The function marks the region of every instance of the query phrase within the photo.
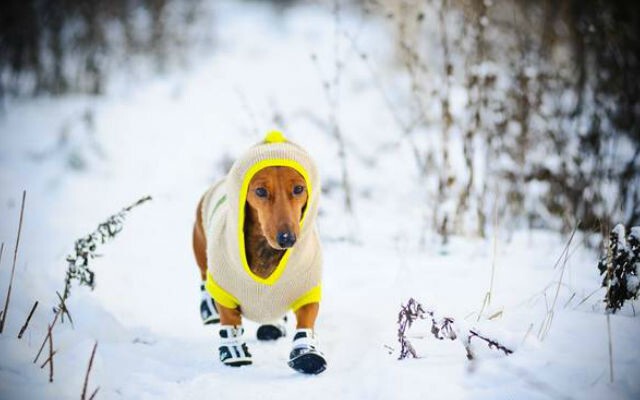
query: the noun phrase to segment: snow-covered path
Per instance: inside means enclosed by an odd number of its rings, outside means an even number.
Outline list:
[[[369,111],[383,109],[383,100],[374,88],[357,86],[364,67],[352,59],[345,70],[342,120],[351,144],[350,170],[355,192],[355,216],[347,215],[343,209],[335,142],[307,113],[311,110],[323,119],[328,110],[313,53],[321,60],[332,55],[330,12],[309,6],[295,9],[282,19],[256,3],[220,6],[218,17],[227,23],[219,35],[220,49],[187,71],[130,85],[116,82],[110,95],[100,98],[74,97],[10,102],[0,120],[0,241],[7,243],[0,270],[0,294],[6,292],[22,188],[27,189],[27,207],[12,300],[4,335],[0,335],[0,398],[79,398],[93,342],[99,343],[89,387],[100,387],[98,398],[154,399],[233,398],[457,399],[634,398],[639,397],[640,323],[629,306],[611,317],[615,380],[610,384],[607,327],[598,292],[580,303],[600,285],[595,253],[585,248],[578,234],[571,244],[550,330],[542,341],[538,333],[554,297],[563,265],[553,268],[568,238],[542,231],[508,233],[504,226],[498,231],[495,257],[493,239],[455,237],[444,247],[435,236],[428,236],[424,248],[418,245],[425,207],[408,151],[401,143],[395,152],[378,150],[399,139],[389,113]],[[286,365],[291,338],[274,343],[257,343],[254,323],[246,323],[255,365],[237,370],[225,368],[217,362],[216,329],[200,325],[198,276],[191,252],[190,236],[197,199],[205,188],[223,173],[229,162],[281,118],[288,136],[308,148],[318,161],[325,188],[319,224],[325,251],[323,303],[317,329],[330,366],[320,377],[299,376]],[[57,291],[62,289],[66,256],[77,238],[93,230],[105,218],[147,193],[155,199],[132,212],[116,240],[101,247],[102,257],[94,260],[97,284],[95,291],[74,287],[68,305],[75,323],[59,325],[54,331],[55,381],[48,384],[48,372],[31,363],[51,319]],[[478,347],[479,359],[469,363],[460,344],[435,341],[417,325],[413,341],[423,358],[397,362],[396,320],[400,304],[412,296],[440,312],[478,326],[516,349],[510,357]],[[489,286],[492,262],[496,265],[492,302],[479,323],[475,321]],[[14,339],[35,299],[41,303],[23,340]],[[500,315],[489,321],[486,317],[501,311]]]

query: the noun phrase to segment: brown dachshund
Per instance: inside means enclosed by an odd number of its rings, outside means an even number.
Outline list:
[[[254,285],[272,285],[285,268],[291,251],[303,252],[311,247],[304,243],[300,250],[296,245],[304,234],[302,227],[310,200],[310,191],[320,188],[312,188],[306,170],[295,161],[278,158],[266,163],[273,163],[252,172],[244,172],[242,176],[249,176],[248,185],[240,187],[239,236],[241,241],[239,263],[244,261],[249,270],[245,275],[240,269],[240,281],[247,281]],[[219,348],[221,361],[226,365],[235,366],[252,364],[251,355],[242,339],[243,305],[252,306],[237,299],[236,295],[219,286],[214,280],[211,267],[212,261],[208,259],[220,238],[207,233],[207,222],[203,218],[213,218],[221,204],[226,204],[226,196],[219,195],[217,201],[209,200],[210,192],[217,190],[215,186],[199,200],[193,232],[193,249],[202,281],[203,300],[201,306],[201,313],[205,323],[220,323],[221,344]],[[290,355],[289,365],[300,372],[316,374],[322,372],[326,366],[325,356],[316,349],[314,326],[319,310],[319,285],[306,293],[303,301],[292,301],[292,307],[296,317],[296,332],[294,336],[294,347]],[[258,328],[258,338],[264,340],[275,339],[285,335],[284,326],[267,323]],[[295,146],[283,139],[273,144],[285,154],[289,146]],[[319,250],[312,253],[303,253],[312,255],[313,263],[319,264]],[[302,240],[306,243],[317,241],[316,234],[306,234],[313,239]],[[288,267],[290,276],[296,273],[295,265]],[[267,139],[261,146],[271,146],[272,142]],[[269,297],[262,296],[260,301],[268,301]],[[223,230],[219,234],[234,236]],[[252,319],[262,322],[254,313]],[[296,263],[305,263],[306,257]],[[302,151],[296,146],[294,152]],[[206,283],[208,292],[203,291]],[[253,283],[247,275],[258,283]],[[212,262],[217,265],[223,262]]]

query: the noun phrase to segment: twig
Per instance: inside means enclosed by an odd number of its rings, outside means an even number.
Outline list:
[[[472,337],[476,337],[486,342],[489,348],[493,349],[494,348],[503,352],[508,355],[513,353],[513,350],[510,349],[494,340],[484,336],[477,332],[472,329],[468,331],[470,333],[468,341],[470,342],[470,341]]]
[[[32,307],[32,308],[24,324],[20,330],[18,335],[18,339],[21,339],[28,326],[29,323],[39,303],[37,300]]]
[[[50,356],[41,364],[40,368],[42,369],[51,361],[53,356],[57,354],[57,350],[54,350]]]
[[[1,266],[2,257],[4,249],[4,243],[3,241],[0,245],[0,264]]]
[[[52,326],[50,324],[48,328],[49,346],[49,382],[51,383],[53,382],[54,364],[53,359],[54,355],[53,344]]]
[[[89,400],[93,400],[97,394],[100,388],[101,387],[97,387],[93,392],[89,398]]]
[[[85,376],[82,394],[81,397],[82,400],[86,400],[86,395],[88,383],[89,376],[92,366],[97,347],[98,343],[97,341],[96,341],[93,347],[86,374]],[[95,394],[96,394],[98,389],[97,388],[91,396],[92,399]]]
[[[67,315],[71,324],[72,328],[73,326],[73,321],[68,309],[65,299],[60,294],[57,290],[56,294],[60,302],[58,307],[61,309],[62,316],[62,320],[64,323],[64,315]]]
[[[23,194],[22,199],[20,216],[17,236],[16,241],[16,245],[14,249],[14,253],[11,274],[8,288],[2,317],[0,321],[0,333],[2,333],[4,328],[8,310],[12,288],[12,284],[14,276],[18,248],[21,234],[21,230],[23,221],[24,210],[26,195],[26,190],[23,190]]]
[[[38,352],[33,362],[35,364],[40,356],[48,340],[52,330],[55,326],[58,319],[60,315],[61,310],[59,309],[58,309],[51,324],[51,329],[48,330],[46,335]]]
[[[607,324],[608,338],[609,365],[610,375],[610,382],[613,383],[614,379],[613,360],[613,356],[612,337],[611,332],[610,315],[608,312],[606,315]]]

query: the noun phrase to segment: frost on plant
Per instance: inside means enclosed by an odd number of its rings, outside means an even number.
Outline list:
[[[105,221],[98,225],[97,229],[86,236],[76,240],[73,253],[67,256],[68,267],[65,278],[65,285],[63,294],[60,298],[60,303],[55,311],[62,310],[65,314],[67,311],[64,304],[70,294],[71,285],[73,280],[77,281],[81,286],[87,286],[94,290],[95,284],[95,273],[89,268],[90,260],[100,255],[96,252],[98,247],[116,236],[122,230],[124,220],[131,209],[151,199],[149,195],[129,206],[124,208],[119,212],[111,216]]]
[[[414,299],[410,298],[406,305],[401,305],[401,309],[398,316],[398,338],[400,345],[400,352],[399,359],[402,360],[408,357],[419,358],[411,343],[407,338],[407,332],[415,320],[429,318],[431,321],[430,333],[437,339],[442,340],[446,339],[453,340],[458,339],[465,348],[468,360],[474,358],[471,346],[471,342],[472,338],[476,338],[486,343],[489,348],[501,351],[508,355],[514,352],[513,351],[495,340],[483,335],[475,328],[470,329],[462,328],[457,324],[454,318],[448,317],[437,317],[435,312],[425,308],[418,302]]]
[[[639,275],[640,269],[640,227],[632,227],[627,236],[625,228],[621,223],[614,227],[610,234],[607,250],[607,254],[599,261],[598,266],[601,275],[603,275],[602,287],[607,288],[604,301],[606,305],[606,309],[615,313],[617,310],[621,309],[625,301],[638,298],[640,283]]]

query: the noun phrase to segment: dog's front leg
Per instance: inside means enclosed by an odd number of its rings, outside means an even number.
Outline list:
[[[296,331],[293,340],[293,348],[290,354],[288,365],[297,371],[307,374],[318,374],[322,372],[326,369],[326,360],[323,354],[317,348],[318,344],[316,335],[314,329],[315,323],[319,310],[319,303],[315,302],[304,305],[295,311],[297,322]]]
[[[317,316],[319,312],[319,303],[316,302],[305,305],[296,310],[295,313],[297,322],[296,329],[308,329],[313,330]]]
[[[252,364],[252,357],[243,338],[244,330],[242,326],[242,318],[240,310],[237,308],[234,309],[223,306],[217,302],[215,303],[220,315],[220,337],[219,354],[221,362],[226,365],[235,367]]]
[[[242,316],[240,310],[237,308],[234,309],[223,306],[219,303],[215,302],[216,307],[220,315],[220,324],[225,325],[242,326]]]

